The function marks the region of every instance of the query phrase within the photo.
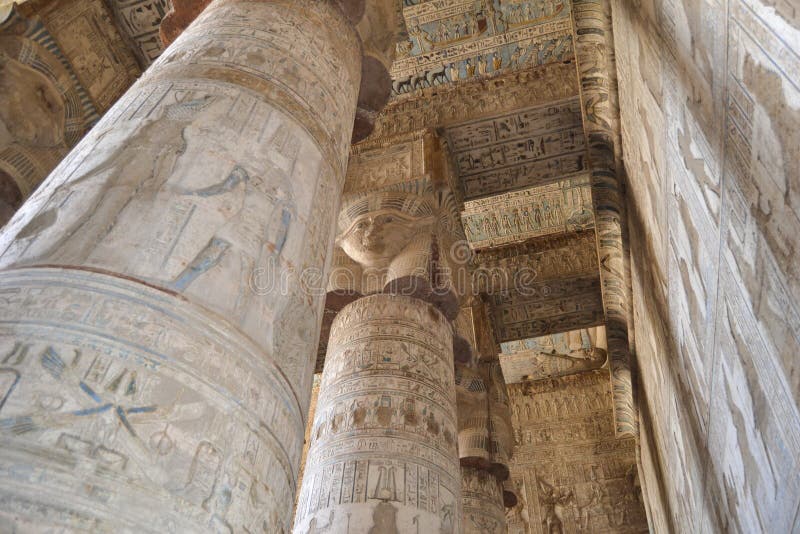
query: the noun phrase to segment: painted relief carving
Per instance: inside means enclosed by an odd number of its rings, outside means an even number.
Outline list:
[[[135,52],[140,63],[146,68],[160,55],[164,48],[159,35],[159,28],[162,20],[172,7],[172,0],[112,0],[109,5],[121,30],[135,46]]]
[[[298,502],[295,532],[306,532],[325,524],[332,530],[344,532],[350,529],[366,532],[412,531],[457,533],[461,531],[461,484],[458,473],[457,428],[453,371],[452,330],[446,318],[433,307],[419,299],[381,294],[359,299],[344,308],[333,322],[314,422],[303,485]]]
[[[321,293],[303,273],[324,270],[332,245],[335,210],[342,187],[358,87],[360,47],[355,32],[330,4],[312,2],[302,12],[289,3],[216,2],[98,123],[10,223],[3,234],[0,351],[1,506],[34,527],[89,530],[228,531],[288,532],[314,363],[313,352],[322,312]],[[282,54],[281,66],[259,62],[294,36],[292,54]],[[80,27],[94,20],[83,4],[71,20]],[[91,90],[110,88],[102,74]],[[17,474],[12,465],[37,466]],[[315,113],[326,104],[332,113]]]
[[[566,180],[547,185],[466,202],[461,216],[466,236],[473,249],[490,248],[526,240],[548,234],[577,232],[592,228],[594,224],[591,193],[588,177]]]
[[[74,70],[78,80],[88,93],[98,112],[103,113],[108,110],[115,101],[120,98],[141,73],[134,55],[126,45],[112,21],[112,15],[105,3],[101,0],[65,0],[47,5],[34,13],[42,20],[48,31],[55,39]],[[20,9],[28,7],[23,4]]]
[[[483,470],[461,466],[461,479],[463,510],[464,515],[463,524],[463,533],[468,534],[491,534],[504,532],[505,522],[505,512],[502,495],[502,484],[491,474]]]
[[[452,196],[445,192],[435,192],[423,185],[422,194],[412,193],[390,189],[373,193],[354,194],[345,199],[339,218],[337,245],[344,253],[332,275],[328,290],[369,294],[383,290],[427,299],[441,308],[449,318],[455,318],[458,311],[457,296],[465,291],[457,285],[464,280],[453,276],[464,268],[452,254],[460,232],[455,215]]]
[[[585,170],[585,142],[579,98],[572,98],[562,102],[556,102],[489,119],[480,119],[450,127],[446,130],[449,146],[454,155],[465,198],[469,199],[523,188],[528,186],[545,184]]]
[[[484,76],[496,75],[510,70],[567,60],[573,56],[569,2],[550,0],[544,2],[526,1],[510,4],[492,0],[468,0],[447,3],[435,2],[406,5],[403,10],[409,41],[398,44],[398,58],[392,68],[395,94],[409,93],[419,89]]]
[[[600,368],[607,362],[605,327],[599,326],[586,329],[576,330],[528,339],[503,343],[500,360],[507,383],[515,383],[565,375]]]
[[[506,291],[488,296],[496,336],[501,343],[583,328],[596,326],[603,324],[604,318],[599,279],[596,274],[588,277],[560,280],[526,285],[523,291]]]
[[[648,532],[648,527],[638,483],[634,440],[616,440],[614,433],[612,402],[608,386],[608,372],[579,373],[570,377],[508,385],[516,438],[516,449],[511,469],[515,487],[521,491],[518,503],[508,514],[508,532],[513,533],[545,532]]]

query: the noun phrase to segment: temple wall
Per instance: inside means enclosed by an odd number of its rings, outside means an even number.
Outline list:
[[[511,479],[520,501],[507,514],[509,534],[591,533],[602,534],[642,533],[649,531],[636,471],[634,438],[616,439],[608,370],[602,369],[557,378],[512,384],[508,386],[516,445],[511,465]]]
[[[800,259],[797,252],[800,204],[800,8],[790,0],[612,0],[625,167],[627,174],[635,343],[638,362],[643,484],[654,532],[798,532],[800,440],[800,359],[796,358],[800,347]]]

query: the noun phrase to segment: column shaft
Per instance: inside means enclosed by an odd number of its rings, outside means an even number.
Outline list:
[[[0,483],[0,519],[30,529],[63,528],[112,531],[217,531],[284,532],[289,529],[321,313],[321,292],[309,292],[307,272],[320,276],[328,263],[355,112],[361,70],[359,38],[333,2],[307,0],[216,0],[173,44],[56,169],[0,235]]]
[[[296,533],[317,532],[348,533],[419,532],[460,533],[461,506],[453,365],[452,330],[445,317],[430,304],[415,298],[376,294],[351,303],[340,312],[332,326],[304,479],[299,500],[295,528]]]
[[[463,534],[503,534],[507,533],[502,483],[492,474],[482,469],[461,466],[461,475],[463,511]]]

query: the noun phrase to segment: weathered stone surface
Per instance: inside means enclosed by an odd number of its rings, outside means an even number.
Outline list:
[[[635,9],[630,2],[613,1],[625,162],[628,179],[637,359],[641,368],[643,428],[643,483],[654,531],[696,531],[787,532],[797,528],[800,481],[796,475],[800,458],[800,375],[798,371],[800,278],[798,205],[800,98],[800,25],[797,7],[779,1],[706,0],[694,2],[643,2]]]
[[[38,18],[52,36],[73,70],[82,87],[86,90],[98,112],[103,114],[122,96],[141,73],[133,52],[129,49],[112,20],[113,16],[103,0],[59,0],[55,2],[35,0],[24,3],[19,9],[26,15]]]
[[[164,46],[158,34],[163,17],[172,9],[172,0],[108,0],[108,4],[111,9],[120,30],[127,39],[143,68],[148,66],[163,52]]]
[[[213,3],[91,131],[14,218],[0,238],[3,378],[0,411],[1,513],[24,529],[187,531],[218,530],[282,532],[289,529],[323,297],[301,273],[324,270],[332,246],[335,210],[343,184],[360,74],[358,36],[337,10],[322,2],[309,2],[300,10],[294,1],[251,2],[222,0]]]
[[[616,533],[649,532],[636,467],[635,440],[616,438],[608,371],[595,371],[560,378],[508,385],[517,442],[511,472],[520,502],[507,515],[509,533],[515,534],[569,532]]]
[[[601,368],[607,360],[605,328],[600,326],[522,340],[503,343],[499,360],[507,383],[516,383],[566,375]]]
[[[453,154],[465,198],[470,199],[552,182],[586,170],[586,150],[580,102],[579,98],[575,97],[559,102],[555,102],[494,117],[474,120],[447,128],[446,132],[449,148]]]
[[[502,484],[491,474],[485,471],[470,467],[461,467],[461,484],[463,508],[463,534],[502,534],[506,533],[505,513]]]
[[[445,317],[432,306],[416,298],[379,294],[360,299],[344,308],[334,320],[323,375],[294,531],[298,533],[325,529],[336,533],[399,532],[461,532],[461,484],[458,464],[456,406],[453,369],[452,328]]]
[[[408,41],[397,44],[398,58],[392,69],[395,94],[412,92],[416,90],[462,80],[497,75],[510,70],[569,60],[573,56],[570,11],[570,2],[563,0],[526,0],[510,3],[493,0],[457,0],[450,2],[404,2],[403,14],[408,32]]]
[[[629,331],[631,322],[630,287],[628,259],[626,254],[627,232],[622,182],[621,143],[614,44],[609,0],[573,0],[573,19],[576,35],[575,50],[579,73],[587,146],[587,157],[590,168],[601,285],[604,309],[617,435],[621,437],[632,437],[638,434],[632,377]]]
[[[594,218],[592,204],[592,191],[588,176],[569,179],[549,184],[474,200],[466,201],[461,216],[465,234],[471,247],[475,250],[523,242],[530,239],[552,234],[572,233],[594,228]]]
[[[585,277],[526,284],[516,289],[489,295],[488,300],[497,339],[500,343],[519,340],[572,330],[597,326],[603,323],[604,317],[600,281],[597,275]]]

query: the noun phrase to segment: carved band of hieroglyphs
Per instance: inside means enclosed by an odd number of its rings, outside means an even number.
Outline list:
[[[465,233],[471,248],[476,249],[489,248],[527,240],[547,234],[576,232],[590,229],[594,224],[591,187],[588,176],[561,181],[543,186],[534,187],[523,190],[465,202],[462,218]]]
[[[314,423],[310,432],[311,443],[297,510],[295,533],[323,527],[336,532],[380,530],[459,533],[461,501],[456,438],[457,429],[453,365],[452,330],[444,315],[420,299],[378,294],[355,301],[341,311],[332,325]]]
[[[360,44],[354,31],[328,2],[317,2],[302,11],[282,3],[270,3],[270,9],[251,10],[246,24],[231,16],[240,9],[240,4],[212,3],[155,64],[158,68],[148,70],[148,76],[167,77],[171,79],[204,78],[206,69],[213,73],[212,78],[221,81],[227,80],[282,99],[281,108],[290,113],[296,108],[306,117],[304,124],[321,125],[327,136],[318,140],[323,146],[332,138],[337,151],[345,151],[349,148],[350,132],[344,135],[341,128],[357,98],[360,76],[359,61],[343,62],[342,58],[360,54]],[[287,99],[298,101],[292,105]]]
[[[146,66],[152,63],[164,50],[159,35],[159,27],[162,20],[172,7],[172,0],[112,0],[109,4],[122,31],[127,34],[136,47],[136,51],[139,56],[139,60]]]
[[[539,284],[533,284],[524,288],[524,294],[517,291],[504,292],[489,296],[496,337],[501,343],[594,326],[602,324],[604,319],[602,298],[600,290],[600,281],[596,275],[589,277],[561,280]]]
[[[516,444],[516,449],[512,465],[512,477],[519,496],[518,505],[507,514],[509,534],[524,534],[536,525],[544,525],[544,532],[647,532],[647,520],[637,474],[636,445],[634,439],[617,439],[614,432],[612,401],[608,388],[608,372],[593,371],[560,378],[509,385]]]
[[[634,405],[628,325],[630,319],[629,286],[626,274],[626,255],[624,249],[625,220],[619,174],[621,145],[616,75],[616,66],[614,62],[610,7],[607,0],[575,0],[573,13],[576,36],[576,51],[582,94],[589,163],[592,170],[592,192],[596,215],[597,243],[603,294],[617,431],[618,437],[632,437],[638,434]]]
[[[397,98],[391,101],[377,119],[374,137],[396,135],[426,128],[456,124],[477,116],[488,116],[494,113],[503,113],[576,96],[579,92],[574,66],[570,64],[553,63],[534,70],[520,70],[488,79],[477,77],[475,81],[424,89],[415,94],[415,98]]]
[[[580,100],[576,97],[568,100],[528,109],[491,119],[482,119],[448,128],[447,136],[463,186],[465,198],[469,199],[494,193],[507,191],[533,185],[542,185],[559,178],[585,170],[585,139],[583,129]]]
[[[238,529],[267,524],[276,531],[288,527],[285,509],[291,508],[303,430],[303,411],[285,377],[254,343],[227,323],[177,297],[122,278],[76,270],[34,269],[6,271],[0,278],[0,439],[3,443],[2,462],[39,466],[45,457],[50,467],[37,471],[3,470],[4,488],[14,487],[13,498],[31,503],[12,507],[33,521],[64,521],[81,512],[80,501],[90,499],[96,528],[140,524],[136,514],[147,512],[148,526],[198,529],[208,522]],[[125,500],[124,510],[114,503]]]
[[[397,44],[397,57],[392,69],[395,94],[411,93],[419,89],[487,75],[498,75],[505,71],[531,65],[538,66],[557,61],[566,61],[573,56],[570,4],[562,0],[547,0],[541,1],[523,0],[512,3],[489,0],[461,0],[456,2],[428,2],[405,6],[402,10],[408,32],[408,40]]]
[[[461,471],[463,511],[464,515],[463,524],[465,534],[499,533],[504,531],[506,525],[502,486],[495,476],[484,470],[468,467],[462,467]]]

